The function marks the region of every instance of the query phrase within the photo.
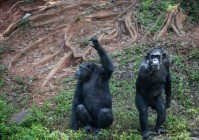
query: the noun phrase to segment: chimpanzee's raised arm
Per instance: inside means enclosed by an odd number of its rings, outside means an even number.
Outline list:
[[[113,64],[111,59],[104,49],[102,48],[97,39],[97,37],[94,37],[89,40],[94,44],[93,48],[95,48],[95,49],[98,53],[101,59],[101,62],[106,74],[106,77],[109,78],[110,78],[110,77],[113,72],[114,68],[113,69]]]

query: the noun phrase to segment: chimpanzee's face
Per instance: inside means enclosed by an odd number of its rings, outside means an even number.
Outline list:
[[[159,70],[160,69],[161,57],[160,53],[157,52],[155,53],[150,54],[149,61],[151,66],[153,70]]]
[[[161,62],[162,64],[162,60],[165,56],[166,58],[166,53],[162,51],[164,50],[161,49],[155,49],[153,50],[149,53],[148,54],[149,63],[151,66],[152,70],[159,70],[160,68]]]
[[[89,78],[91,74],[92,70],[91,72],[91,64],[89,63],[82,63],[76,71],[74,77],[78,80],[85,80]]]

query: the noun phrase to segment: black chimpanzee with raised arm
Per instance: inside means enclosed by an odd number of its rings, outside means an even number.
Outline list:
[[[79,67],[75,74],[75,77],[78,81],[76,87],[76,89],[73,101],[71,126],[73,130],[77,130],[80,126],[84,127],[85,131],[90,132],[92,131],[92,128],[95,128],[94,134],[97,134],[101,129],[105,129],[113,123],[112,104],[112,98],[110,92],[109,85],[109,81],[113,72],[113,64],[110,58],[106,52],[101,46],[98,41],[96,37],[93,37],[91,40],[94,46],[92,46],[98,53],[100,57],[102,66],[100,67],[93,63],[82,63]]]
[[[144,58],[142,62],[139,70],[139,74],[136,83],[136,96],[135,100],[136,102],[136,106],[139,112],[139,117],[143,138],[149,137],[148,136],[150,135],[164,133],[168,130],[161,128],[161,125],[165,122],[166,112],[166,108],[170,107],[171,95],[171,77],[169,68],[170,66],[170,60],[164,49],[160,48],[152,48],[147,54]],[[150,107],[155,110],[156,110],[157,114],[156,126],[155,127],[155,132],[149,130],[148,121],[148,107]],[[164,99],[162,95],[164,91],[166,95],[166,102]]]

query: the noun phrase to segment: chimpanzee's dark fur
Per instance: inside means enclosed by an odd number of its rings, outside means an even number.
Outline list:
[[[142,62],[139,70],[139,74],[136,83],[136,106],[139,112],[139,117],[143,138],[147,137],[152,134],[156,134],[153,132],[149,130],[148,121],[148,107],[150,107],[155,110],[157,111],[157,119],[155,129],[156,133],[161,133],[166,132],[166,130],[162,129],[160,126],[165,122],[166,112],[166,108],[168,108],[170,104],[171,98],[171,77],[169,68],[170,66],[170,60],[166,53],[164,49],[160,48],[155,48],[150,50],[144,58]],[[166,98],[166,103],[165,101],[162,95],[162,94],[165,90]],[[156,62],[154,66],[153,62]],[[154,61],[155,58],[156,61]]]
[[[77,130],[78,129],[80,125],[82,125],[86,131],[92,131],[93,126],[97,130],[93,133],[98,133],[100,129],[102,129],[106,128],[112,124],[113,123],[112,104],[112,98],[110,92],[109,85],[109,81],[113,72],[113,66],[112,62],[110,58],[106,52],[101,46],[98,42],[97,38],[95,37],[91,39],[91,40],[94,45],[93,47],[98,53],[101,59],[102,66],[100,67],[99,67],[93,63],[84,63],[80,65],[78,70],[76,71],[75,76],[78,80],[76,87],[76,89],[73,101],[72,114],[71,126],[73,130]]]

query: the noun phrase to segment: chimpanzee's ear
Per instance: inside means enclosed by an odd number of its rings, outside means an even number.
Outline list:
[[[163,52],[162,57],[164,60],[167,56],[166,52]]]

